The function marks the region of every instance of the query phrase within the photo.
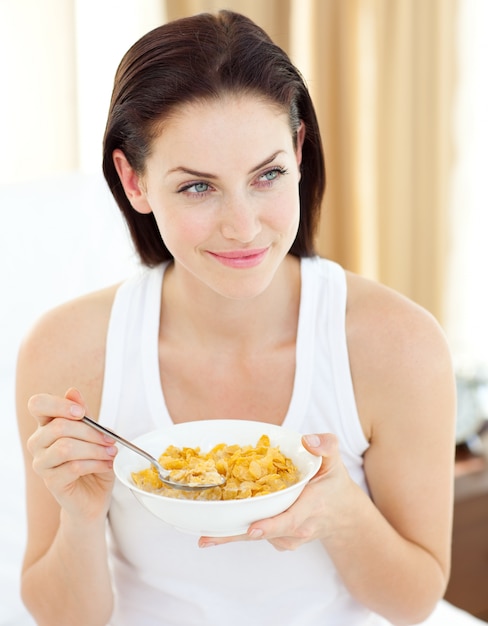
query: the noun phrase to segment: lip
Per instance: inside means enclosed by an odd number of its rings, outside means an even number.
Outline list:
[[[260,264],[267,254],[269,248],[260,248],[258,249],[253,249],[235,250],[214,252],[209,251],[210,256],[225,266],[235,268],[249,268],[254,267]]]

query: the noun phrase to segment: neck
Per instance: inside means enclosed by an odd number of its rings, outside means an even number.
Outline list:
[[[249,352],[295,340],[300,296],[300,263],[295,257],[287,256],[278,270],[269,286],[260,295],[246,299],[233,299],[224,297],[215,292],[184,270],[173,266],[169,267],[165,275],[162,296],[160,333],[165,339],[179,341],[204,348],[208,346],[215,350],[230,352]]]

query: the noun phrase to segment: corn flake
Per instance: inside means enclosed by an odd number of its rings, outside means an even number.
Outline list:
[[[220,481],[220,477],[224,476],[226,480],[223,485],[201,491],[187,492],[164,485],[159,478],[156,469],[151,467],[131,474],[136,486],[146,491],[153,492],[166,496],[196,500],[226,500],[241,499],[265,495],[284,489],[296,483],[300,478],[299,472],[290,458],[284,456],[278,447],[271,446],[269,437],[263,433],[254,447],[250,445],[243,446],[220,443],[215,446],[207,453],[201,453],[200,448],[177,447],[170,445],[159,458],[160,464],[170,471],[171,479],[179,482],[206,484]]]

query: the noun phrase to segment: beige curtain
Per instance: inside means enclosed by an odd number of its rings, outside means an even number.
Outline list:
[[[456,0],[320,0],[314,3],[315,74],[320,82],[315,97],[321,120],[328,166],[328,188],[320,237],[320,250],[353,270],[367,274],[399,290],[426,307],[442,320],[443,316],[446,262],[449,241],[448,200],[451,162],[451,118],[454,82]]]
[[[166,13],[169,20],[175,19],[205,11],[215,12],[223,8],[239,12],[249,17],[265,29],[277,44],[288,51],[290,46],[290,6],[293,0],[227,0],[223,2],[218,0],[166,0]]]
[[[323,136],[327,167],[327,189],[318,243],[320,253],[338,261],[347,268],[379,280],[397,289],[429,309],[442,321],[447,250],[449,241],[447,203],[451,162],[451,110],[454,82],[456,0],[227,0],[225,7],[244,13],[256,21],[289,53],[306,78],[316,105]],[[214,11],[224,5],[210,0],[166,0],[167,17],[171,19],[207,10]]]

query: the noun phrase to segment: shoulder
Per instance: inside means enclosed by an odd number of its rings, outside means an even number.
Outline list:
[[[58,306],[42,315],[25,336],[19,350],[17,374],[18,388],[27,396],[43,392],[63,395],[68,387],[74,386],[79,388],[90,404],[95,404],[91,410],[97,410],[103,375],[106,339],[112,306],[117,289],[116,285],[82,296]]]
[[[375,330],[375,341],[371,343],[379,347],[378,340],[387,340],[389,346],[392,340],[406,342],[410,345],[412,340],[425,333],[430,337],[445,344],[445,337],[437,320],[425,309],[393,289],[350,272],[346,272],[347,288],[348,293],[346,314],[348,323],[348,335],[352,339],[361,339],[361,335]]]
[[[443,393],[453,389],[453,375],[451,357],[445,335],[438,322],[428,311],[392,289],[351,273],[347,273],[348,293],[346,315],[347,338],[351,369],[358,407],[366,434],[370,439],[376,423],[382,416],[394,413],[401,416],[403,410],[412,412],[427,409],[429,403],[433,409],[436,399]]]

